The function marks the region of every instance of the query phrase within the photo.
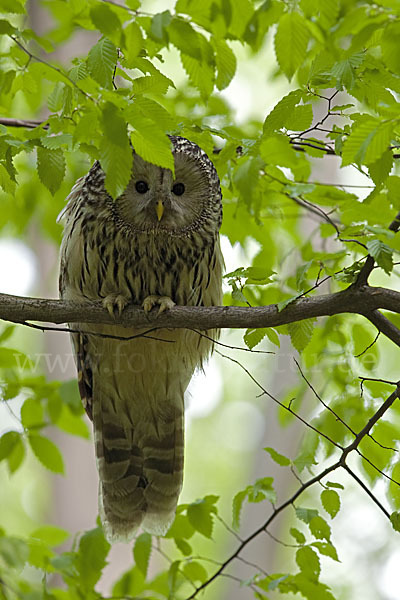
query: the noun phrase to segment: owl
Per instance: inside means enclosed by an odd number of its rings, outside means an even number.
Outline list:
[[[222,208],[219,178],[211,161],[203,150],[185,138],[170,136],[176,173],[145,161],[133,151],[132,175],[126,190],[114,201],[104,187],[105,175],[97,161],[86,175],[77,181],[60,216],[64,226],[60,265],[60,297],[71,301],[100,300],[112,315],[120,314],[128,304],[141,305],[146,313],[153,309],[162,312],[175,305],[208,306],[221,305],[223,261],[219,243]],[[96,460],[99,474],[99,512],[108,541],[130,541],[139,526],[152,534],[164,535],[173,521],[183,478],[184,434],[184,393],[196,368],[201,367],[212,349],[217,331],[206,331],[207,338],[187,329],[154,329],[154,323],[146,329],[126,328],[122,326],[78,323],[72,327],[80,333],[71,333],[77,366],[79,390],[86,411],[93,424]]]

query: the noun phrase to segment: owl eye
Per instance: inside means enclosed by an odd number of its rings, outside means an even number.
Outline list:
[[[172,188],[172,192],[176,195],[179,196],[183,195],[184,191],[185,191],[185,187],[183,183],[175,183]]]
[[[135,188],[138,193],[142,194],[146,193],[149,189],[147,182],[140,180],[135,183]]]

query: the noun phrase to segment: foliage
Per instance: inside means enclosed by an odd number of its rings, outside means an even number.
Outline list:
[[[99,0],[43,1],[38,9],[51,14],[51,26],[40,35],[30,28],[24,0],[0,0],[0,78],[1,92],[0,146],[1,228],[5,234],[24,236],[32,220],[39,223],[44,235],[58,244],[61,231],[54,222],[74,181],[98,158],[106,174],[106,188],[114,199],[127,187],[132,165],[131,143],[142,157],[166,168],[174,168],[167,134],[180,134],[199,144],[212,157],[221,179],[224,202],[223,235],[243,249],[244,263],[226,276],[226,303],[256,307],[275,303],[280,311],[300,297],[318,294],[321,290],[340,291],[357,282],[368,254],[373,259],[375,281],[384,284],[394,277],[400,245],[395,218],[399,210],[400,178],[396,171],[399,125],[397,97],[400,91],[399,9],[384,0],[302,0],[298,2],[241,0],[180,0],[156,14],[139,0],[119,4]],[[281,513],[288,517],[279,535],[289,547],[276,573],[260,558],[241,585],[259,600],[293,594],[309,599],[356,597],[355,588],[347,595],[339,580],[330,587],[324,582],[330,561],[339,562],[340,549],[335,547],[334,526],[343,511],[352,511],[348,498],[351,479],[375,503],[377,511],[386,518],[387,539],[400,531],[399,401],[388,402],[394,360],[385,361],[389,348],[368,322],[356,317],[336,315],[328,319],[300,320],[275,329],[246,330],[243,340],[249,350],[264,348],[274,351],[289,338],[301,361],[296,370],[298,381],[294,386],[290,380],[278,400],[256,380],[250,365],[246,371],[264,394],[277,402],[282,429],[299,419],[306,435],[291,459],[283,455],[284,446],[264,448],[269,458],[302,481],[278,502],[267,462],[264,475],[233,495],[231,525],[215,494],[179,506],[174,524],[161,542],[142,532],[133,544],[132,567],[114,582],[112,595],[126,598],[193,598],[209,592],[226,571],[235,576],[234,566],[250,543],[270,527]],[[14,328],[4,326],[0,336],[1,400],[11,406],[21,404],[17,426],[0,437],[0,459],[14,475],[33,454],[47,470],[64,473],[62,453],[48,435],[49,425],[82,437],[89,437],[75,383],[47,381],[27,354],[13,348]],[[68,544],[69,550],[56,550],[69,539],[69,533],[55,526],[40,525],[23,538],[0,529],[0,597],[57,600],[102,598],[97,587],[110,550],[99,525]],[[275,61],[274,79],[289,82],[284,94],[261,122],[251,119],[238,126],[224,90],[229,88],[245,50],[253,60],[272,43]],[[247,507],[263,509],[256,531],[244,531],[231,552],[218,546],[218,555],[213,554],[213,538],[222,522],[234,537]],[[52,56],[84,30],[93,45],[63,65]],[[326,162],[350,173],[352,185],[322,180]],[[173,51],[179,54],[184,82],[178,86],[165,61]],[[155,574],[148,566],[157,551],[168,557],[170,567]],[[375,495],[375,485],[386,492],[385,500]],[[359,459],[349,467],[346,461],[350,452]],[[345,484],[329,480],[340,473]],[[24,119],[23,127],[6,119]],[[391,326],[400,324],[395,315]]]

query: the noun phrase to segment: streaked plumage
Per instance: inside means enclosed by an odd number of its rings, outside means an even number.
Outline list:
[[[198,146],[181,137],[171,137],[175,162],[175,181],[170,171],[146,162],[134,153],[132,178],[125,192],[114,202],[104,189],[104,174],[99,163],[95,163],[89,173],[75,184],[62,215],[64,232],[61,250],[60,293],[62,298],[79,301],[83,299],[102,300],[106,309],[121,311],[129,303],[143,306],[147,311],[158,302],[162,311],[173,304],[206,306],[222,304],[221,277],[223,264],[218,236],[222,213],[219,179],[212,163]],[[151,334],[152,338],[141,337],[126,341],[95,336],[87,332],[105,333],[125,337],[144,332],[117,326],[91,325],[77,324],[81,333],[72,335],[76,355],[80,393],[87,413],[93,421],[97,463],[100,477],[99,508],[106,535],[112,541],[130,539],[139,525],[151,533],[164,534],[171,524],[182,485],[184,437],[184,393],[196,367],[200,367],[212,348],[212,342],[189,330],[159,330]],[[212,338],[216,332],[207,332]]]

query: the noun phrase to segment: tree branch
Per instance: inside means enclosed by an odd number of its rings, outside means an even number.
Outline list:
[[[57,324],[66,323],[91,323],[116,325],[139,328],[144,327],[193,328],[204,330],[215,328],[249,328],[274,327],[305,319],[347,313],[355,313],[366,317],[384,334],[400,347],[400,331],[376,309],[384,309],[400,314],[400,292],[384,288],[365,286],[358,287],[350,286],[347,290],[336,293],[296,299],[280,311],[276,304],[252,308],[231,306],[217,307],[201,307],[175,306],[166,313],[158,315],[156,310],[147,315],[140,306],[128,306],[121,315],[110,316],[100,302],[88,302],[80,304],[64,300],[31,298],[0,294],[0,319],[22,324],[28,321],[44,322]]]

